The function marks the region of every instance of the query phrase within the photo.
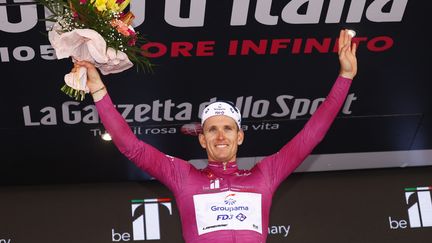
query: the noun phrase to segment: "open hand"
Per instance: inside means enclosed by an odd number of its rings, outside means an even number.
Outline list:
[[[357,64],[356,51],[357,47],[356,43],[352,43],[352,36],[349,34],[347,29],[342,29],[340,33],[338,45],[338,51],[340,66],[340,71],[339,75],[346,78],[352,79],[356,76],[357,72]]]

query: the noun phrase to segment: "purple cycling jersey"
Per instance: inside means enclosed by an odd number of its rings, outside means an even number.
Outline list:
[[[324,137],[331,124],[337,115],[347,95],[351,83],[350,79],[338,77],[326,99],[314,113],[302,130],[276,153],[266,157],[249,170],[239,170],[235,161],[224,164],[210,161],[205,169],[197,169],[185,160],[167,155],[138,139],[133,133],[124,119],[116,110],[108,95],[96,103],[97,110],[103,123],[119,150],[140,168],[154,177],[169,188],[173,193],[178,207],[182,225],[183,237],[187,243],[200,242],[244,242],[257,243],[266,241],[272,197],[278,186],[311,153],[313,149]]]

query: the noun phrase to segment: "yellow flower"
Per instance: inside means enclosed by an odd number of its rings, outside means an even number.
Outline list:
[[[106,4],[108,0],[92,0],[91,3],[99,10],[97,11],[102,11],[100,12],[107,10],[107,8]]]
[[[118,1],[116,0],[108,0],[106,4],[107,8],[107,9],[117,12],[119,11],[119,6],[116,2]]]
[[[119,6],[119,11],[121,12],[129,5],[130,1],[131,0],[126,0],[122,2]]]

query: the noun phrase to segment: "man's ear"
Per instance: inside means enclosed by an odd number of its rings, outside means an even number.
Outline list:
[[[244,132],[241,128],[238,132],[237,140],[237,144],[240,145],[243,143],[244,139]]]
[[[198,136],[199,142],[202,148],[206,149],[206,141],[204,135],[205,134],[200,133]]]

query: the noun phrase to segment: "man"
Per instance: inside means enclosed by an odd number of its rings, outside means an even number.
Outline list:
[[[215,102],[205,108],[202,117],[203,132],[199,136],[199,143],[207,151],[209,165],[204,169],[198,170],[186,161],[166,155],[149,145],[137,139],[122,117],[115,109],[96,69],[91,64],[84,62],[77,62],[74,69],[84,65],[88,70],[88,79],[87,84],[91,92],[101,119],[119,150],[140,168],[153,176],[170,189],[174,194],[179,210],[185,242],[246,242],[254,243],[266,241],[270,209],[273,194],[279,185],[311,152],[322,139],[338,113],[346,97],[352,80],[357,72],[356,45],[351,43],[352,36],[349,35],[348,30],[341,30],[339,38],[339,47],[340,73],[328,96],[300,132],[276,153],[265,158],[249,170],[238,170],[236,162],[237,147],[243,142],[244,134],[241,128],[241,115],[237,108],[228,102]]]

